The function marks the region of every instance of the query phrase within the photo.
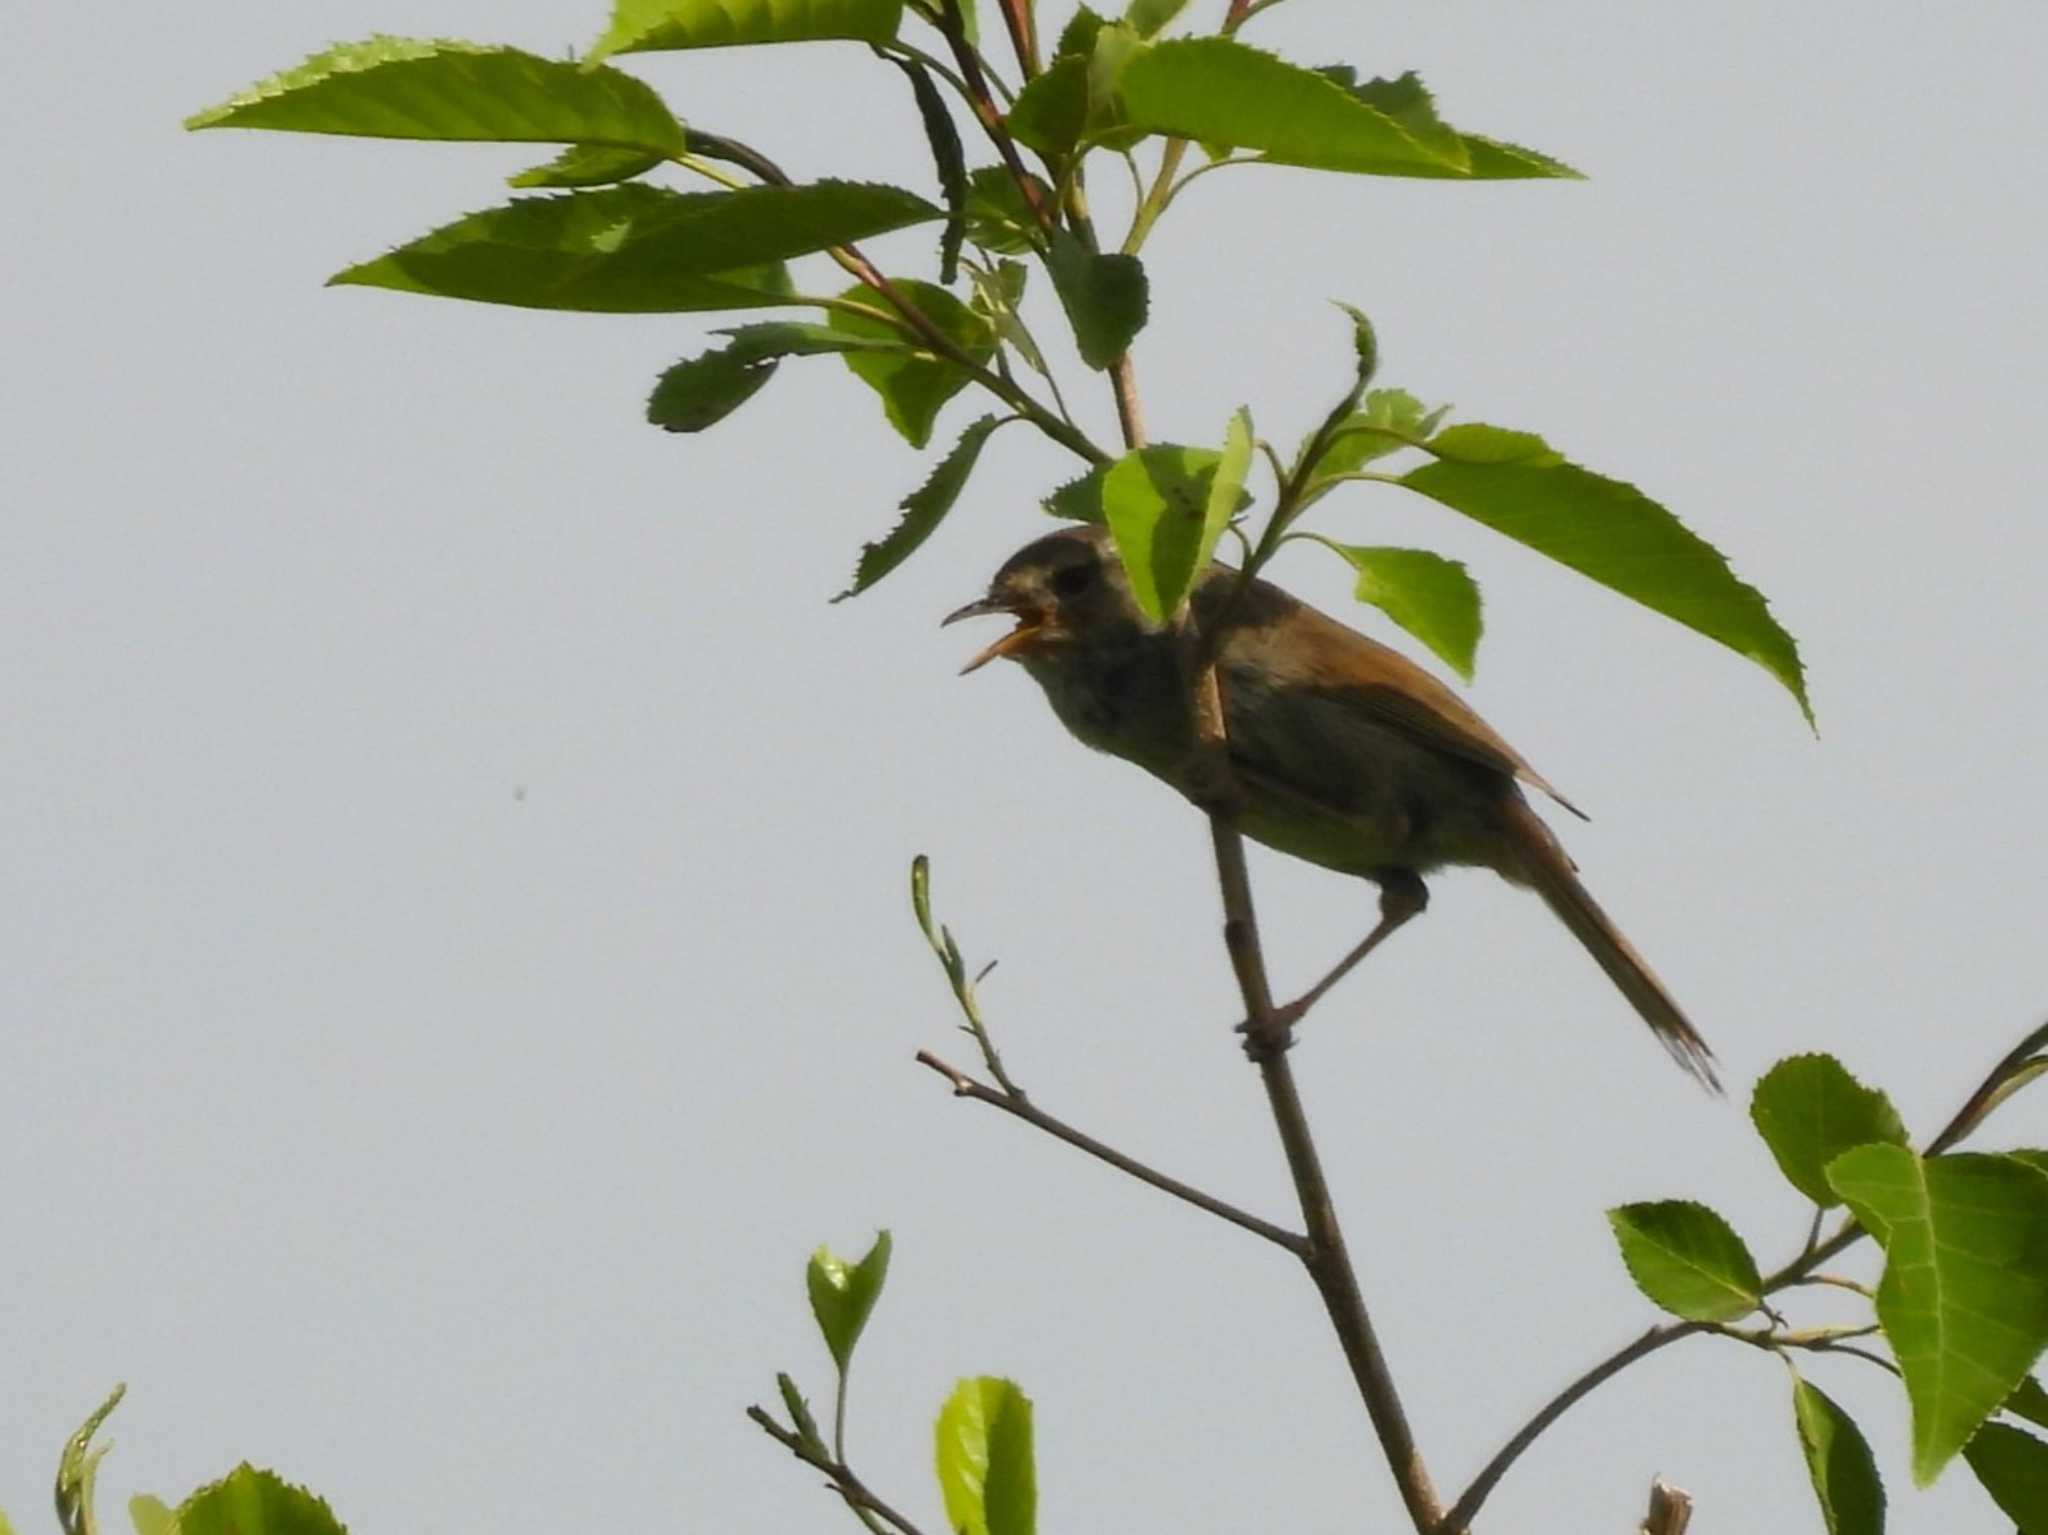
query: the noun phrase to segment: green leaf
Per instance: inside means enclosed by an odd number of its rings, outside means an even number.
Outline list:
[[[1437,433],[1429,445],[1440,459],[1400,476],[1403,484],[1746,656],[1775,677],[1794,696],[1810,725],[1813,717],[1795,641],[1772,617],[1762,593],[1735,577],[1722,554],[1633,486],[1566,462],[1534,435],[1480,426],[1459,426]]]
[[[1054,49],[1055,60],[1071,56],[1087,57],[1093,53],[1097,38],[1107,20],[1085,4],[1080,6],[1061,31]]]
[[[1146,321],[1148,304],[1147,280],[1137,257],[1092,252],[1080,239],[1063,228],[1053,231],[1048,270],[1074,332],[1082,361],[1095,370],[1103,370],[1125,352]]]
[[[1377,607],[1469,682],[1482,629],[1481,594],[1463,564],[1426,551],[1407,548],[1328,544],[1356,570],[1355,598]]]
[[[1156,444],[1128,456],[1147,460],[1153,472],[1170,480],[1191,478],[1197,499],[1205,508],[1208,487],[1222,457],[1216,450],[1172,444]],[[1096,466],[1077,479],[1059,487],[1042,500],[1042,508],[1053,517],[1099,525],[1106,523],[1105,495],[1108,476],[1115,464]],[[1240,495],[1236,509],[1240,511],[1252,503],[1249,494]]]
[[[658,154],[627,148],[579,144],[566,147],[554,160],[508,177],[509,186],[517,188],[580,188],[612,184],[632,180],[663,162],[664,157]]]
[[[1161,443],[1126,455],[1102,469],[1099,489],[1102,512],[1141,609],[1157,624],[1174,614],[1199,569],[1212,484],[1220,477],[1220,453]],[[1054,502],[1075,487],[1055,493]]]
[[[1087,87],[1088,106],[1084,137],[1086,143],[1115,151],[1127,150],[1148,135],[1144,127],[1129,124],[1119,95],[1122,77],[1129,63],[1150,46],[1130,24],[1119,22],[1106,24],[1098,30],[1088,66]]]
[[[559,196],[526,198],[458,220],[388,254],[338,273],[331,281],[537,308],[615,312],[666,312],[762,306],[788,290],[780,260],[941,217],[941,211],[913,194],[892,187],[828,181],[797,187],[757,186],[737,191],[685,194],[636,183]]]
[[[754,395],[774,374],[781,357],[862,351],[911,354],[904,344],[847,335],[824,326],[779,322],[766,322],[723,331],[731,340],[724,348],[676,363],[662,374],[647,404],[647,421],[670,432],[696,433],[715,425]]]
[[[992,1377],[962,1380],[940,1410],[936,1425],[936,1467],[950,1529],[961,1535],[1035,1535],[1036,1496],[1031,1402],[1012,1381]]]
[[[837,1368],[843,1374],[848,1369],[851,1356],[884,1285],[892,1247],[887,1230],[880,1232],[867,1254],[857,1264],[847,1265],[822,1245],[811,1258],[807,1270],[807,1287],[814,1316]]]
[[[1795,1375],[1793,1381],[1793,1401],[1798,1434],[1828,1535],[1884,1535],[1885,1500],[1883,1486],[1867,1441],[1849,1415],[1824,1393]]]
[[[1020,90],[1006,117],[1008,131],[1016,141],[1056,162],[1072,154],[1088,123],[1088,58],[1071,54],[1058,57]]]
[[[970,242],[995,254],[1017,254],[1037,248],[1038,230],[1036,219],[1017,182],[1004,165],[978,167],[968,176],[967,232]],[[1041,178],[1029,176],[1043,206],[1052,206],[1052,190]]]
[[[832,599],[835,603],[863,592],[897,568],[927,540],[956,503],[988,438],[998,426],[1019,418],[988,415],[973,422],[924,483],[900,503],[904,515],[883,540],[865,545],[858,561],[852,585]]]
[[[1152,38],[1173,22],[1186,7],[1187,0],[1129,0],[1124,20],[1140,37]]]
[[[644,82],[615,69],[589,69],[512,49],[467,43],[381,36],[327,50],[186,121],[186,128],[238,127],[421,140],[571,143],[631,148],[668,156],[684,149],[684,130],[656,92]]]
[[[1761,1280],[1748,1248],[1722,1217],[1704,1205],[1688,1200],[1623,1205],[1607,1212],[1625,1264],[1639,1289],[1662,1309],[1689,1321],[1728,1322],[1752,1312],[1761,1301]]]
[[[968,276],[974,291],[970,304],[974,311],[989,321],[1003,342],[1015,350],[1027,365],[1042,376],[1050,377],[1049,370],[1037,345],[1019,312],[1029,275],[1029,268],[1020,262],[1006,259],[998,263],[992,272],[970,266]]]
[[[881,396],[889,422],[916,448],[926,446],[940,408],[971,381],[970,375],[956,364],[926,353],[848,353],[845,360],[849,368]],[[977,364],[985,363],[995,350],[995,336],[990,323],[944,289],[921,281],[897,278],[892,283]],[[831,328],[851,335],[892,340],[901,339],[893,327],[860,315],[835,312],[830,317]],[[842,296],[872,302],[873,294],[865,285],[855,285]]]
[[[1430,436],[1448,406],[1431,411],[1406,390],[1380,389],[1367,393],[1363,408],[1354,411],[1332,431],[1328,442],[1311,471],[1310,484],[1361,469],[1365,464],[1399,451]]]
[[[2021,1430],[2000,1424],[1986,1424],[1969,1443],[1964,1452],[1969,1466],[1998,1506],[2018,1526],[2018,1535],[2048,1535],[2048,1444]]]
[[[880,44],[893,40],[901,17],[902,0],[615,0],[609,28],[589,52],[593,61],[624,52],[671,50],[751,44],[841,39]]]
[[[1245,482],[1254,449],[1255,438],[1249,408],[1241,406],[1233,414],[1226,428],[1224,444],[1211,477],[1204,504],[1203,527],[1194,570],[1198,573],[1208,566],[1223,532],[1248,498]]]
[[[1517,464],[1551,467],[1564,463],[1563,459],[1540,435],[1476,423],[1462,423],[1437,432],[1422,445],[1437,459],[1467,465],[1490,466]]]
[[[137,1535],[179,1535],[179,1526],[175,1512],[160,1499],[152,1495],[138,1493],[129,1500],[130,1518]],[[0,1535],[5,1535],[5,1525],[0,1523]]]
[[[58,1521],[67,1535],[96,1535],[97,1527],[93,1502],[97,1469],[108,1447],[93,1445],[94,1436],[125,1395],[125,1384],[117,1384],[65,1444],[60,1456],[55,1488],[55,1504]]]
[[[1119,80],[1125,119],[1136,128],[1261,153],[1270,161],[1313,168],[1371,174],[1463,173],[1463,160],[1447,161],[1439,150],[1420,142],[1384,112],[1360,100],[1332,80],[1230,39],[1210,37],[1169,40],[1152,46],[1128,63]]]
[[[1562,162],[1522,147],[1452,129],[1438,117],[1431,95],[1412,71],[1394,80],[1376,79],[1358,85],[1355,70],[1347,66],[1331,66],[1314,71],[1337,84],[1356,99],[1386,114],[1417,140],[1444,154],[1442,164],[1391,171],[1387,174],[1476,180],[1561,178],[1584,179],[1580,173]]]
[[[1860,1222],[1886,1250],[1886,1265],[1876,1293],[1876,1313],[1902,1372],[1913,1409],[1913,1477],[1923,1486],[1933,1478],[1990,1415],[2012,1396],[2048,1340],[2048,1177],[2011,1158],[1973,1154],[1920,1158],[1907,1148],[1866,1144],[1845,1153],[1828,1166],[1829,1181]]]
[[[1830,1054],[1805,1054],[1780,1061],[1756,1083],[1750,1110],[1752,1120],[1785,1176],[1801,1193],[1824,1208],[1841,1203],[1827,1179],[1827,1166],[1844,1152],[1859,1145],[1881,1143],[1903,1146],[1908,1142],[1907,1131],[1885,1093],[1862,1085]]]
[[[2029,1375],[2004,1403],[2004,1410],[2039,1426],[2048,1427],[2048,1390],[2044,1390],[2037,1377]]]
[[[178,1535],[343,1535],[343,1527],[323,1500],[302,1488],[285,1482],[270,1471],[256,1469],[244,1462],[222,1480],[192,1494],[177,1511]]]
[[[827,1452],[814,1416],[791,1376],[784,1371],[777,1375],[778,1390],[800,1443],[805,1449],[822,1456]]]
[[[909,79],[946,203],[947,215],[940,246],[941,283],[950,285],[957,280],[959,254],[966,234],[968,183],[963,148],[946,103],[924,67],[915,60],[895,59]]]
[[[1378,351],[1376,333],[1369,319],[1361,310],[1349,304],[1340,302],[1336,305],[1352,320],[1354,348],[1357,361],[1354,386],[1344,403],[1346,411],[1353,409],[1376,373],[1378,365]]]

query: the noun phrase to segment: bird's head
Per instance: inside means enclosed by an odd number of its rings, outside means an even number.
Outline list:
[[[978,653],[962,669],[964,675],[1000,657],[1057,662],[1063,652],[1129,643],[1152,631],[1132,594],[1120,561],[1105,529],[1080,525],[1043,536],[1014,553],[994,575],[986,595],[954,611],[943,620],[946,625],[965,618],[1001,614],[1014,618],[1017,626]]]

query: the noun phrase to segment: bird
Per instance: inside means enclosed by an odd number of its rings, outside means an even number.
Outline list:
[[[1380,920],[1357,947],[1281,1015],[1290,1024],[1428,902],[1425,876],[1447,866],[1483,867],[1539,895],[1597,963],[1678,1063],[1710,1091],[1720,1091],[1713,1053],[1662,982],[1585,887],[1564,847],[1522,791],[1531,788],[1582,819],[1586,818],[1447,685],[1402,655],[1263,580],[1242,581],[1234,568],[1214,561],[1194,584],[1189,600],[1193,624],[1212,648],[1241,832],[1266,847],[1378,885]],[[1133,763],[1201,805],[1193,721],[1179,635],[1140,607],[1107,528],[1083,523],[1041,536],[1017,551],[996,571],[985,594],[942,620],[1008,615],[1016,626],[972,657],[962,675],[1001,657],[1016,662],[1040,685],[1058,718],[1081,743]]]

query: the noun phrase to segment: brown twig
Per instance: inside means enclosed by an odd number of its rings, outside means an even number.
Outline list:
[[[1309,1247],[1305,1237],[1235,1207],[1169,1175],[1163,1174],[1047,1113],[1022,1096],[984,1084],[927,1051],[919,1051],[916,1060],[948,1080],[955,1095],[991,1105],[1157,1189],[1269,1241],[1302,1258]]]
[[[1044,202],[1036,182],[1025,167],[987,83],[978,58],[966,35],[960,0],[940,0],[941,29],[958,64],[974,114],[991,141],[1041,228],[1051,229],[1053,212]],[[1006,7],[1006,19],[1012,20],[1013,39],[1027,81],[1036,68],[1026,61],[1025,43],[1018,42],[1015,24]]]
[[[1638,1338],[1593,1366],[1546,1403],[1507,1443],[1479,1473],[1440,1522],[1441,1535],[1464,1535],[1477,1511],[1512,1464],[1558,1418],[1590,1392],[1629,1365],[1681,1339],[1711,1330],[1706,1323],[1667,1323],[1651,1327]]]
[[[1039,54],[1032,0],[1001,0],[1000,8],[1023,79],[1027,83],[1040,69]]]
[[[824,1474],[830,1486],[857,1515],[870,1515],[881,1520],[902,1535],[923,1535],[916,1525],[874,1494],[844,1462],[805,1444],[799,1435],[785,1428],[760,1406],[751,1406],[746,1411],[747,1417],[801,1461]]]

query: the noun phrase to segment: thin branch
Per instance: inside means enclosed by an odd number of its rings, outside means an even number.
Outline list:
[[[1023,164],[1003,116],[991,94],[980,61],[966,35],[960,0],[940,0],[941,29],[956,58],[965,87],[965,94],[976,117],[1042,228],[1051,228],[1053,210],[1045,205],[1036,183]],[[1019,59],[1027,82],[1035,70],[1035,64],[1029,61],[1025,43],[1018,42]],[[1018,36],[1013,25],[1013,40]]]
[[[1045,1112],[1023,1096],[984,1084],[928,1052],[920,1051],[915,1059],[948,1080],[956,1097],[968,1098],[991,1105],[1157,1189],[1273,1243],[1299,1257],[1307,1254],[1307,1238],[1235,1207],[1169,1175],[1163,1174]]]
[[[999,5],[1024,81],[1028,83],[1040,68],[1033,0],[999,0]]]
[[[1440,1535],[1465,1535],[1475,1514],[1507,1470],[1531,1444],[1574,1404],[1628,1365],[1686,1337],[1709,1331],[1709,1323],[1669,1323],[1656,1325],[1585,1372],[1544,1405],[1479,1472],[1440,1523]]]
[[[874,1494],[844,1462],[806,1446],[798,1435],[785,1428],[761,1407],[751,1406],[746,1411],[747,1417],[801,1461],[824,1474],[830,1486],[866,1524],[870,1516],[878,1518],[902,1535],[922,1535],[919,1527]]]

